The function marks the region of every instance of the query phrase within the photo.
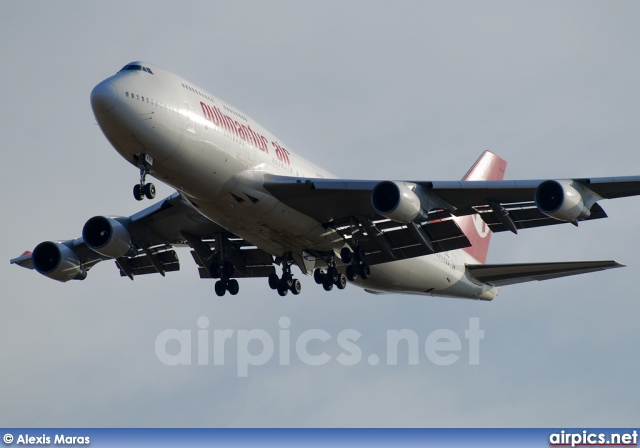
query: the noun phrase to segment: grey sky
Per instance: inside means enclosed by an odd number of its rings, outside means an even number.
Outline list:
[[[146,60],[175,72],[249,114],[303,156],[343,177],[390,179],[459,179],[485,148],[509,160],[507,178],[541,178],[628,175],[640,173],[640,5],[636,2],[426,2],[32,2],[0,1],[0,47],[1,73],[0,134],[5,161],[0,167],[0,180],[4,197],[4,230],[0,324],[0,426],[638,426],[640,365],[637,354],[639,304],[636,280],[640,275],[637,198],[602,203],[609,220],[494,236],[488,262],[618,259],[629,267],[593,275],[504,288],[492,303],[401,295],[372,296],[355,287],[327,294],[310,279],[303,279],[303,295],[282,299],[261,280],[243,281],[237,298],[216,298],[211,281],[200,281],[188,251],[180,251],[181,272],[122,280],[112,262],[97,265],[84,282],[57,283],[7,262],[43,240],[77,238],[86,219],[98,214],[130,215],[142,208],[130,195],[139,174],[112,149],[96,125],[88,102],[91,88],[132,60]],[[232,345],[225,366],[164,366],[154,355],[155,338],[165,329],[196,330],[199,316],[210,318],[210,329],[263,329],[276,338],[281,316],[290,317],[292,338],[308,329],[324,329],[335,338],[320,349],[336,355],[335,336],[343,329],[358,329],[364,360],[350,368],[334,362],[314,368],[292,359],[291,366],[279,366],[277,360],[249,370],[249,378],[237,378]],[[421,339],[420,365],[409,365],[401,354],[399,366],[368,365],[368,354],[384,355],[386,330],[415,330]],[[430,364],[422,348],[429,333],[440,328],[453,330],[464,341],[460,360],[449,367]],[[485,332],[479,366],[467,365],[464,333],[470,317],[478,317]],[[159,198],[173,191],[156,181]]]

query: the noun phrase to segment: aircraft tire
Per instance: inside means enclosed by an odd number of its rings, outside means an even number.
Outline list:
[[[280,284],[277,289],[279,294],[279,295],[283,297],[287,295],[289,291],[289,289],[286,285],[282,284]]]
[[[155,198],[156,194],[156,189],[154,184],[153,183],[149,183],[144,186],[144,195],[150,200]]]
[[[314,281],[318,284],[322,284],[324,280],[325,276],[325,274],[322,269],[316,269],[314,272]]]
[[[338,270],[334,267],[330,267],[327,271],[327,279],[332,283],[336,283],[338,280],[339,274]]]
[[[237,280],[233,279],[228,282],[227,287],[228,292],[232,295],[237,295],[239,291],[239,284]]]
[[[347,285],[347,279],[345,275],[341,273],[340,273],[338,277],[338,281],[334,283],[336,285],[338,289],[345,289]]]
[[[359,274],[362,279],[365,280],[369,278],[371,274],[371,271],[369,265],[365,263],[364,263],[360,265],[359,270]]]
[[[346,268],[346,276],[349,281],[355,281],[357,278],[358,274],[356,268],[352,265],[351,265]]]
[[[220,297],[224,296],[226,291],[226,287],[225,283],[221,280],[217,280],[215,284],[215,290],[216,294]]]
[[[268,280],[269,285],[272,290],[276,290],[278,288],[279,280],[280,280],[277,274],[273,273],[269,275]]]
[[[142,186],[140,184],[136,184],[133,188],[133,194],[134,198],[138,201],[142,201],[144,198],[144,194]]]
[[[301,282],[297,279],[293,279],[292,285],[289,288],[291,292],[295,295],[296,295],[300,294],[301,290]]]

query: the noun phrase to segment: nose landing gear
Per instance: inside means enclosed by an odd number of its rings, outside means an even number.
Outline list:
[[[143,200],[145,197],[149,199],[154,199],[156,195],[156,189],[153,183],[145,183],[147,173],[148,174],[152,174],[150,167],[153,163],[153,158],[147,154],[134,156],[134,160],[137,160],[140,171],[140,183],[134,186],[133,191],[134,198],[139,201]]]

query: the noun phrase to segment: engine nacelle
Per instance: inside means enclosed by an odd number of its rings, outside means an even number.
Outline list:
[[[412,189],[402,182],[384,181],[377,184],[372,191],[371,202],[374,209],[377,213],[393,221],[406,224],[412,222],[417,218],[424,213],[420,199]]]
[[[82,280],[86,277],[87,273],[82,267],[80,262],[76,254],[71,248],[64,244],[55,242],[48,241],[39,244],[33,251],[32,256],[32,262],[34,267],[39,273],[52,279],[64,282],[75,279]]]
[[[82,234],[84,241],[91,249],[100,254],[112,258],[117,258],[125,255],[130,252],[133,246],[131,236],[125,226],[115,219],[102,216],[97,216],[88,220],[83,228]]]
[[[572,181],[568,180],[548,180],[541,183],[537,188],[535,194],[535,201],[536,205],[541,212],[548,216],[558,220],[570,222],[575,222],[580,219],[588,218],[590,215],[590,207],[587,206],[581,193],[572,185]]]

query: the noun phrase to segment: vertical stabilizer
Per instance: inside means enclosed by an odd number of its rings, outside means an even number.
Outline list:
[[[457,223],[465,234],[471,243],[471,246],[463,249],[480,263],[484,264],[486,260],[492,233],[487,225],[482,219],[478,213],[458,218]],[[485,151],[461,180],[468,181],[503,180],[506,168],[507,162],[495,154],[489,151]]]

